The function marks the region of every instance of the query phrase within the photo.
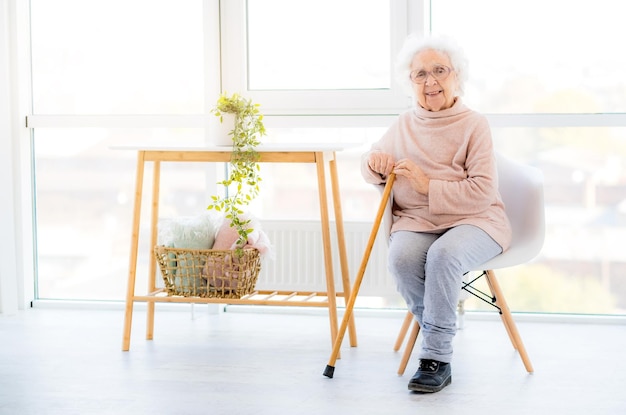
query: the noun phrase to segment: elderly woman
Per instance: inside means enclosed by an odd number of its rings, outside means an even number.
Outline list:
[[[419,367],[407,386],[411,391],[436,392],[451,383],[452,342],[456,332],[456,310],[463,274],[507,249],[511,238],[511,230],[498,189],[497,171],[489,125],[485,117],[466,107],[461,100],[467,67],[463,54],[451,41],[444,38],[425,38],[409,37],[399,55],[397,63],[401,82],[408,84],[417,104],[415,108],[402,114],[362,158],[362,175],[368,183],[383,184],[391,172],[396,174],[393,190],[393,207],[394,219],[389,240],[389,269],[396,281],[397,288],[421,327],[422,339]]]

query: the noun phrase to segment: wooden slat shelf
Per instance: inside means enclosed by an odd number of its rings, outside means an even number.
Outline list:
[[[217,298],[182,296],[174,296],[168,295],[164,289],[160,289],[143,296],[138,295],[133,297],[133,301],[154,302],[179,303],[209,303],[232,304],[283,306],[320,307],[328,307],[328,296],[326,292],[294,291],[283,291],[259,290],[238,299],[230,298]],[[336,293],[337,300],[343,300],[345,295],[341,292]]]

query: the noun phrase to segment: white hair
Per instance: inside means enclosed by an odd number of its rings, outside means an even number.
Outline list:
[[[399,52],[396,59],[396,70],[397,80],[401,87],[413,96],[414,92],[410,78],[410,69],[412,61],[415,55],[425,50],[435,50],[446,54],[450,60],[452,67],[456,74],[458,81],[458,90],[456,91],[459,96],[463,95],[464,91],[465,83],[468,77],[468,62],[462,49],[451,38],[443,36],[434,36],[424,37],[413,34],[408,36],[405,41],[403,46]]]

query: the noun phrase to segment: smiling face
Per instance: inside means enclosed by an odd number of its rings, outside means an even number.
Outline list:
[[[448,56],[444,53],[431,49],[427,49],[416,54],[412,60],[410,70],[425,71],[429,73],[424,83],[418,84],[413,83],[413,88],[419,105],[425,109],[431,111],[439,111],[450,108],[454,104],[457,90],[459,85],[456,74]],[[444,80],[438,80],[434,78],[430,72],[435,68],[442,65],[452,69],[449,75]]]

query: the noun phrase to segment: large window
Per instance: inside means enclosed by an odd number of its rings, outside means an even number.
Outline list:
[[[204,111],[203,83],[204,79],[202,1],[198,0],[173,1],[107,0],[82,1],[78,0],[31,0],[33,96],[33,109],[35,114],[91,115],[96,114],[198,114]]]
[[[33,132],[36,187],[38,287],[39,298],[119,300],[125,296],[134,180],[135,158],[133,151],[112,150],[116,146],[200,146],[212,140],[206,126],[218,92],[221,78],[225,92],[245,92],[248,85],[257,92],[282,91],[297,101],[309,108],[319,91],[318,109],[333,96],[359,105],[363,96],[395,93],[391,70],[392,38],[399,29],[405,35],[405,22],[391,28],[391,16],[404,1],[381,0],[302,3],[271,1],[130,0],[122,2],[43,1],[33,0],[31,17],[34,114],[28,120]],[[316,196],[315,169],[311,166],[263,165],[263,196],[253,208],[258,215],[268,219],[314,220],[319,218],[319,203]],[[161,216],[190,216],[204,211],[221,170],[204,165],[162,166]],[[265,142],[337,142],[364,143],[372,133],[369,129],[289,128],[271,128]],[[138,287],[146,276],[142,270],[150,260],[146,238],[141,239]],[[342,177],[354,170],[358,154],[354,152],[341,156]],[[351,218],[368,218],[368,211],[359,203]],[[250,94],[265,112],[271,107],[271,101]],[[363,9],[356,20],[352,18],[357,7]],[[247,41],[238,44],[239,35]]]
[[[540,167],[545,176],[546,214],[547,225],[545,246],[538,258],[531,264],[504,271],[503,285],[516,295],[508,298],[514,310],[591,313],[623,313],[626,309],[626,258],[616,242],[626,237],[625,209],[626,197],[626,129],[611,127],[626,124],[626,82],[621,74],[626,67],[626,56],[613,52],[620,47],[616,43],[626,32],[614,3],[609,0],[593,2],[556,0],[544,1],[504,2],[493,0],[432,0],[431,5],[432,32],[449,35],[460,40],[470,60],[470,80],[465,99],[470,106],[491,116],[494,125],[507,128],[493,128],[496,148],[516,158]]]
[[[110,149],[115,146],[123,146],[130,140],[138,146],[150,146],[165,139],[184,145],[198,145],[202,143],[202,133],[198,129],[96,128],[35,128],[34,133],[36,196],[37,213],[38,297],[45,299],[121,300],[125,294],[134,194],[135,152]],[[162,216],[191,216],[203,211],[208,203],[206,194],[213,181],[208,182],[207,166],[191,164],[163,165],[161,189],[163,199]],[[148,252],[148,226],[142,225],[141,253]],[[147,274],[141,271],[138,275],[138,288],[147,286]],[[150,257],[141,254],[140,267],[144,270]],[[141,205],[146,209],[151,205],[147,196]],[[150,176],[152,170],[148,168],[146,175]]]
[[[502,272],[513,311],[625,314],[626,306],[626,257],[618,250],[626,232],[626,86],[622,76],[626,63],[615,42],[626,34],[613,1],[597,0],[592,10],[586,1],[531,0],[515,3],[492,0],[349,0],[317,1],[239,0],[127,0],[121,1],[31,0],[32,20],[33,115],[28,119],[34,137],[38,252],[39,297],[120,300],[125,296],[135,162],[134,153],[110,149],[120,145],[203,145],[211,140],[206,121],[219,91],[242,92],[261,104],[269,128],[266,142],[338,142],[355,144],[354,148],[338,155],[345,221],[366,223],[373,219],[379,194],[360,179],[359,155],[380,137],[394,116],[408,106],[393,79],[392,60],[409,29],[449,34],[461,42],[470,60],[470,78],[464,101],[491,119],[496,148],[511,157],[540,167],[545,177],[547,232],[543,251],[532,263]],[[315,220],[319,217],[314,170],[301,166],[261,166],[264,180],[261,198],[253,209],[264,219]],[[163,166],[162,215],[192,215],[205,209],[221,170],[201,165]],[[386,294],[374,302],[380,307],[403,307],[397,295]],[[151,259],[141,254],[140,268]],[[481,309],[483,304],[471,303],[469,309]]]
[[[390,40],[390,9],[388,0],[322,0],[314,2],[296,2],[289,0],[247,1],[248,85],[249,90],[308,90],[391,89]],[[358,19],[352,18],[358,13]]]
[[[256,100],[264,103],[265,113],[288,115],[334,114],[367,114],[396,113],[406,107],[407,101],[393,80],[393,59],[400,42],[407,34],[407,0],[329,0],[296,2],[287,0],[235,0],[222,3],[222,19],[229,23],[223,26],[223,86],[226,91],[244,91]]]
[[[124,298],[134,186],[135,153],[129,151],[112,150],[112,146],[135,145],[202,145],[205,141],[205,131],[180,121],[168,126],[170,118],[201,114],[205,111],[205,72],[218,74],[218,65],[205,65],[206,52],[204,10],[202,0],[125,0],[121,1],[31,0],[32,75],[34,116],[29,117],[29,125],[33,126],[34,174],[36,183],[37,291],[38,298],[108,300]],[[211,171],[205,166],[164,167],[165,215],[189,215],[206,207],[206,194]]]
[[[620,52],[620,40],[626,36],[626,27],[623,23],[623,14],[612,0],[585,1],[581,0],[527,0],[516,2],[492,0],[432,0],[431,13],[432,31],[452,36],[460,41],[470,58],[470,71],[471,81],[467,100],[478,110],[489,113],[615,113],[626,111],[626,80],[623,75],[626,64],[626,56]]]

